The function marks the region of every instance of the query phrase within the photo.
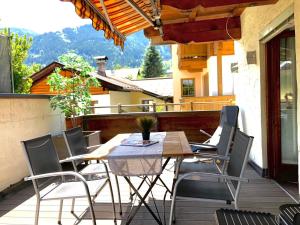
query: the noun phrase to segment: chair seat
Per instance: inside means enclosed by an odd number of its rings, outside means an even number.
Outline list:
[[[297,223],[295,223],[296,220],[295,215],[300,213],[300,204],[285,204],[281,206],[280,205],[279,211],[280,209],[280,218],[286,222],[282,224],[292,225]]]
[[[177,192],[176,197],[184,197],[199,198],[206,199],[219,200],[223,200],[227,202],[230,202],[234,200],[229,189],[225,183],[221,182],[205,181],[195,180],[191,180],[183,179],[179,184],[177,187]]]
[[[79,172],[83,175],[87,175],[95,173],[99,174],[104,173],[106,173],[105,167],[103,163],[91,163],[86,166]]]
[[[196,159],[198,160],[193,162],[189,161],[183,161],[180,166],[179,173],[180,174],[194,172],[198,172],[215,173],[219,173],[219,171],[217,167],[214,163],[199,162],[199,159]]]
[[[86,197],[86,192],[84,186],[82,182],[67,182],[59,184],[49,192],[42,197],[43,200],[57,199],[78,198],[82,197]],[[102,180],[97,180],[87,181],[91,197],[95,196],[102,190],[105,185],[107,181],[107,179],[100,179]],[[54,186],[54,184],[51,184],[47,187],[52,186]]]
[[[276,216],[269,213],[254,212],[238,210],[224,209],[220,209],[216,211],[216,215],[218,222],[219,225],[236,225],[240,224],[257,225],[279,225],[279,224],[276,220]]]

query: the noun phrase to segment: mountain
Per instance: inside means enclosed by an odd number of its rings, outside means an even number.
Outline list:
[[[10,27],[10,31],[19,35],[22,36],[26,35],[29,36],[33,37],[38,35],[37,33],[31,30],[26,29],[22,28],[16,28],[12,27],[11,29]]]
[[[121,48],[114,45],[112,40],[105,39],[102,31],[97,31],[93,29],[91,25],[86,25],[76,28],[66,28],[59,32],[50,32],[33,36],[33,43],[29,53],[29,56],[26,62],[27,64],[36,63],[46,65],[58,59],[59,56],[70,51],[74,51],[85,58],[91,65],[96,66],[93,57],[101,55],[105,55],[109,58],[107,68],[111,69],[118,64],[124,67],[140,67],[142,62],[145,50],[149,44],[149,40],[144,35],[142,31],[134,34],[127,37],[124,49],[122,52]],[[161,53],[163,60],[170,60],[171,58],[170,48],[167,46],[158,46],[158,48]]]

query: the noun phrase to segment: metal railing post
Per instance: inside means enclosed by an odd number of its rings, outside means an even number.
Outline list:
[[[165,102],[165,111],[169,112],[168,111],[168,106]]]
[[[122,107],[120,103],[118,105],[118,113],[121,114],[122,112]]]
[[[153,112],[156,112],[156,104],[157,103],[153,102]]]

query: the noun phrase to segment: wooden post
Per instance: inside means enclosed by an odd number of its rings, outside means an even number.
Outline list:
[[[156,104],[157,103],[153,102],[153,112],[156,112]]]
[[[165,111],[168,111],[168,106],[166,102],[165,105]]]
[[[192,112],[193,110],[193,102],[190,102],[190,106]]]
[[[118,113],[121,114],[122,112],[122,107],[120,103],[118,105]]]
[[[222,96],[223,94],[223,90],[222,73],[222,54],[221,50],[222,44],[223,43],[219,42],[217,52],[217,76],[218,80],[217,78],[218,86],[218,96]]]

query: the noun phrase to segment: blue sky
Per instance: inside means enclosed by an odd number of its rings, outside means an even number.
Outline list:
[[[34,31],[38,33],[42,33],[52,31],[56,31],[61,30],[66,27],[75,27],[83,25],[89,23],[91,23],[89,19],[82,19],[78,17],[75,11],[73,4],[69,2],[62,2],[59,0],[0,0],[0,27],[15,27],[28,29]]]

